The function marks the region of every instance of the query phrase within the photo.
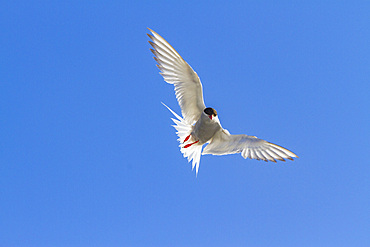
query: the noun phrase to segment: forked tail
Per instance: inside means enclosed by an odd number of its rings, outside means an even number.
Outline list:
[[[189,124],[181,117],[172,110],[166,105],[162,102],[162,104],[178,119],[171,118],[175,125],[171,125],[177,130],[176,134],[179,136],[178,140],[180,143],[180,150],[184,157],[188,158],[188,162],[192,161],[192,168],[193,170],[196,166],[196,175],[197,175],[199,168],[200,158],[202,150],[202,145],[195,143],[191,145],[184,145],[184,141],[187,140],[192,131],[193,126]]]

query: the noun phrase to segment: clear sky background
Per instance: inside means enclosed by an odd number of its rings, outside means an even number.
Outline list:
[[[370,118],[370,2],[312,1],[308,3],[265,1],[159,1],[32,1],[1,1],[0,10],[0,246],[284,246],[370,246],[370,164],[369,160]],[[288,148],[300,156],[298,160],[276,163],[242,159],[240,155],[216,156],[202,155],[198,177],[180,153],[169,111],[160,104],[161,100],[180,114],[172,86],[164,82],[150,54],[146,27],[150,27],[170,42],[199,75],[203,83],[205,103],[217,110],[223,126],[233,133],[254,135]]]

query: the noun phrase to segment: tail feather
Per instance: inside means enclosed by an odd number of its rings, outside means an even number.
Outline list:
[[[196,168],[196,175],[197,175],[199,168],[200,158],[202,151],[202,146],[204,145],[197,144],[199,143],[194,144],[187,148],[184,148],[185,144],[183,144],[183,143],[185,139],[192,131],[193,126],[189,124],[181,117],[177,114],[175,112],[162,102],[162,104],[178,119],[171,118],[175,125],[171,125],[178,131],[175,133],[179,136],[178,140],[180,143],[179,148],[180,146],[180,150],[184,157],[188,159],[188,162],[192,161],[192,168],[193,170],[195,166]]]

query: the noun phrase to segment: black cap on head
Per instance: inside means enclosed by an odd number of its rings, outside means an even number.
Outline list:
[[[217,116],[217,111],[214,109],[210,107],[206,108],[205,108],[204,112],[209,116]]]

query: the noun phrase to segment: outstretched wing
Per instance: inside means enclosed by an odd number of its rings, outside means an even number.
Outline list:
[[[271,161],[276,162],[276,160],[285,161],[285,159],[293,160],[292,157],[298,158],[298,156],[292,152],[280,146],[266,141],[258,138],[254,136],[242,135],[231,135],[226,129],[222,129],[218,132],[217,132],[209,144],[205,148],[202,154],[224,155],[229,154],[240,153],[245,159],[247,158],[267,161]]]
[[[154,49],[151,50],[155,56],[154,58],[158,63],[157,67],[161,70],[161,74],[166,82],[174,85],[176,97],[181,108],[182,114],[186,122],[192,124],[199,119],[200,115],[205,108],[205,106],[203,98],[202,85],[198,76],[194,70],[190,66],[176,51],[167,41],[155,32],[148,28],[153,35],[149,34],[148,35],[152,41],[148,41]]]

